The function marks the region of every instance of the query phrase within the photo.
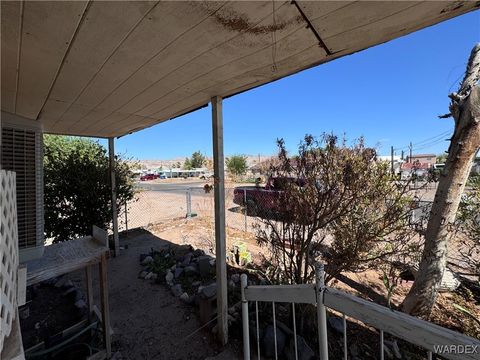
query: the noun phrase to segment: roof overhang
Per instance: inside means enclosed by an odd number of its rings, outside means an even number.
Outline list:
[[[171,1],[93,2],[81,1],[47,2],[27,1],[23,2],[3,1],[1,5],[1,48],[2,54],[1,77],[1,110],[32,119],[41,120],[46,132],[64,134],[103,137],[120,136],[178,116],[208,104],[212,96],[226,97],[284,77],[302,70],[390,40],[478,8],[479,2],[463,1],[382,2],[322,1],[237,1],[229,2]]]

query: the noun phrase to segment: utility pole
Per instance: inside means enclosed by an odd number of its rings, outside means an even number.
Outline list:
[[[409,147],[409,151],[410,155],[409,158],[409,162],[412,163],[412,151],[413,147],[412,146],[412,142],[410,142]]]
[[[394,175],[394,149],[392,145],[391,148],[391,174]]]
[[[404,158],[404,150],[402,150],[401,153],[401,159],[403,162]]]

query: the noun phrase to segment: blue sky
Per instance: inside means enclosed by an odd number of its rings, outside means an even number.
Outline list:
[[[276,150],[275,140],[283,136],[289,149],[294,151],[302,137],[308,133],[319,135],[326,131],[341,135],[345,133],[349,140],[363,135],[370,146],[379,146],[380,154],[390,154],[390,146],[397,148],[406,148],[411,140],[414,144],[414,152],[423,153],[427,152],[440,153],[448,148],[448,143],[440,140],[450,136],[440,136],[452,131],[453,123],[451,119],[438,119],[438,115],[448,112],[448,94],[456,89],[463,76],[467,59],[471,49],[480,39],[480,12],[476,11],[361,52],[316,67],[278,81],[224,100],[224,143],[226,156],[234,154],[274,154]],[[116,141],[116,151],[138,159],[166,159],[190,156],[196,149],[210,156],[212,146],[211,123],[211,109],[209,107],[121,138]]]

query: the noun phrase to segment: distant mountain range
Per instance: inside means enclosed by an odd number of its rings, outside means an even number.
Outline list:
[[[142,168],[147,169],[154,169],[162,167],[165,168],[175,168],[179,162],[182,166],[186,158],[177,157],[179,158],[167,159],[159,159],[139,160],[135,161],[140,164]],[[273,156],[269,155],[245,155],[247,158],[247,162],[248,166],[252,166],[269,159]],[[208,163],[213,164],[213,157],[207,157]]]

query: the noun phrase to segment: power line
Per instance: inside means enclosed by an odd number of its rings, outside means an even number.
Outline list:
[[[403,147],[396,148],[393,150],[397,151],[402,150],[406,150],[415,147],[419,147],[417,146],[423,147],[427,145],[430,146],[432,145],[429,143],[437,143],[443,141],[444,141],[444,137],[450,134],[450,131],[446,131],[429,138],[420,141]]]
[[[421,141],[413,144],[415,146],[421,145],[424,143],[431,142],[429,141],[434,141],[442,139],[442,141],[444,137],[450,134],[450,131],[447,131],[438,135]]]
[[[420,144],[420,146],[416,146],[415,149],[416,150],[424,149],[427,148],[432,147],[432,146],[443,142],[447,140],[448,139],[442,138],[438,138],[438,139],[427,142]]]
[[[446,140],[442,139],[439,139],[439,140],[429,143],[423,145],[419,147],[414,148],[414,150],[420,150],[429,148]]]

